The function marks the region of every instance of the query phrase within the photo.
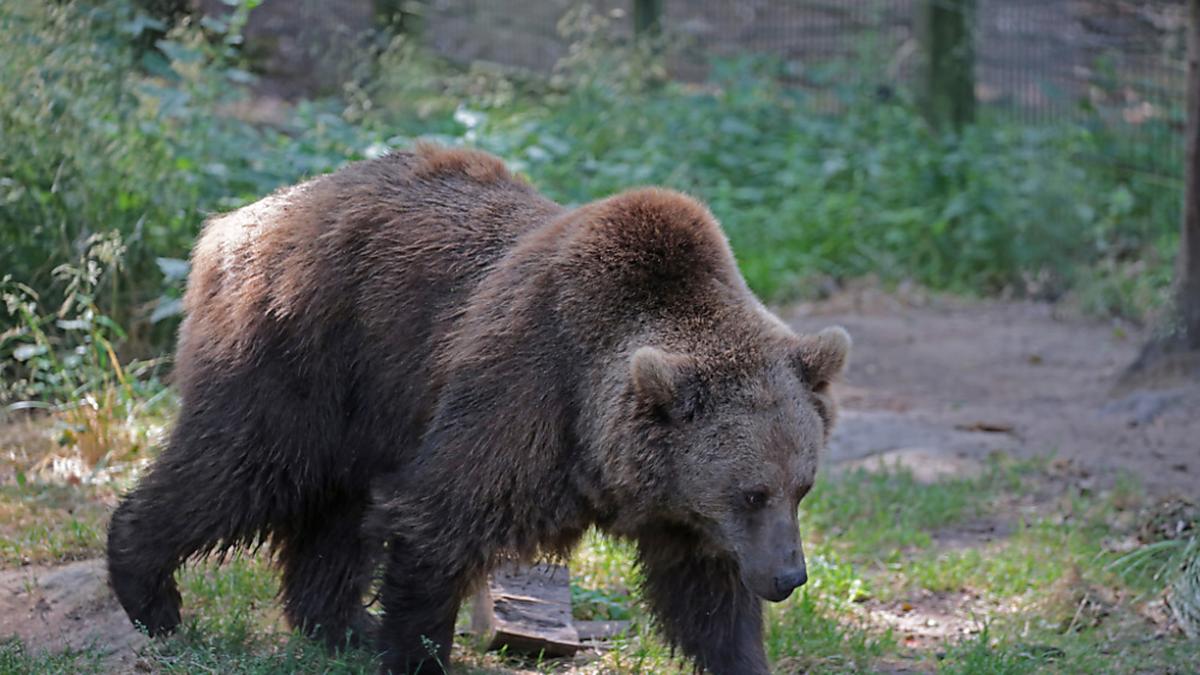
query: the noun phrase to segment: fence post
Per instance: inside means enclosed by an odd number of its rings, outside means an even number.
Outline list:
[[[921,52],[919,84],[920,103],[926,118],[933,127],[940,130],[953,129],[957,131],[974,120],[975,110],[974,50],[973,31],[975,0],[921,0],[917,23],[917,35]]]
[[[639,39],[656,37],[661,33],[663,6],[664,0],[633,0],[633,24],[635,36]]]
[[[1173,313],[1168,316],[1162,329],[1144,345],[1138,357],[1121,375],[1120,387],[1127,388],[1158,384],[1165,380],[1173,382],[1178,377],[1194,377],[1193,373],[1200,373],[1200,0],[1188,0],[1186,121],[1183,136],[1185,147],[1184,176],[1182,194],[1183,205],[1173,300]]]
[[[1188,54],[1187,117],[1185,134],[1186,152],[1183,211],[1176,292],[1176,306],[1182,326],[1184,349],[1200,352],[1200,0],[1189,0]]]
[[[377,25],[388,29],[394,33],[413,34],[418,33],[421,14],[420,0],[373,0],[374,13]]]

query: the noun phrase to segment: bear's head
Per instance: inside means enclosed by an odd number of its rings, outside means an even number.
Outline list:
[[[746,587],[767,601],[781,601],[808,579],[797,519],[798,505],[813,485],[820,451],[827,439],[837,411],[829,387],[845,366],[851,342],[845,330],[836,326],[808,336],[788,335],[750,358],[704,356],[647,345],[636,349],[629,362],[628,382],[641,424],[671,475],[664,482],[672,488],[658,497],[665,505],[666,517],[698,533],[710,552],[735,559]]]

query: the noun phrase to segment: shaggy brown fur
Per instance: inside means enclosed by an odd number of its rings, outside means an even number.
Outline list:
[[[566,555],[591,525],[638,542],[646,597],[668,639],[701,667],[716,673],[766,673],[759,598],[780,600],[806,579],[796,526],[796,505],[813,481],[817,455],[835,414],[827,386],[844,365],[849,340],[839,328],[801,339],[768,313],[746,288],[718,224],[703,206],[676,192],[642,188],[569,211],[547,200],[484,153],[418,146],[292,187],[210,222],[195,248],[175,371],[184,403],[169,446],[115,513],[110,527],[109,562],[113,587],[130,616],[156,634],[172,630],[181,618],[173,571],[189,557],[271,538],[283,568],[283,599],[289,621],[336,645],[374,630],[361,602],[378,552],[385,554],[380,641],[386,670],[405,673],[446,664],[459,602],[498,560]]]

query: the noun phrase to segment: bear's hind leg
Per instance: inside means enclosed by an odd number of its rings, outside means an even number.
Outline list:
[[[169,633],[180,623],[180,596],[174,577],[175,570],[192,556],[218,547],[231,546],[254,537],[266,524],[265,514],[248,503],[233,503],[227,496],[236,493],[225,476],[215,475],[216,467],[203,453],[189,453],[171,446],[167,449],[135,489],[126,495],[113,515],[108,528],[107,553],[110,583],[118,599],[132,621],[143,626],[152,637]]]
[[[150,523],[154,519],[146,503],[149,499],[145,490],[136,490],[125,497],[113,515],[108,529],[107,552],[110,586],[132,622],[145,628],[150,636],[154,637],[172,632],[179,625],[181,598],[172,575],[184,556],[171,551],[183,547],[159,546],[150,531],[158,528],[159,523]]]
[[[276,528],[277,549],[283,572],[282,587],[285,613],[291,625],[333,649],[370,643],[374,635],[377,621],[366,612],[363,599],[371,580],[373,551],[361,532],[367,504],[366,494],[323,503],[308,510],[315,513],[285,528]]]

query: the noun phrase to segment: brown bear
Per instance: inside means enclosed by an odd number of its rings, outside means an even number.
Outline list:
[[[839,327],[801,338],[768,311],[748,290],[717,222],[700,203],[672,191],[640,188],[569,210],[542,197],[489,154],[421,145],[290,187],[208,223],[194,250],[175,371],[183,405],[166,449],[113,515],[107,544],[111,585],[131,618],[157,636],[180,622],[180,597],[172,573],[189,557],[270,541],[281,565],[285,613],[293,625],[335,646],[377,635],[385,672],[439,671],[446,663],[461,600],[501,561],[567,556],[589,526],[636,542],[645,599],[667,641],[712,673],[766,673],[760,600],[780,601],[807,580],[796,508],[813,483],[818,453],[836,416],[829,385],[845,364],[850,339]],[[383,617],[378,627],[364,608],[365,594],[380,563]]]

